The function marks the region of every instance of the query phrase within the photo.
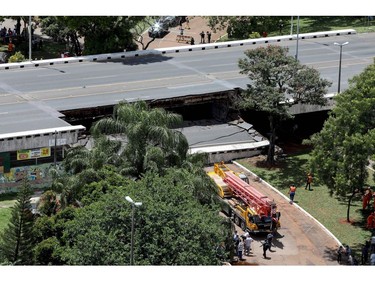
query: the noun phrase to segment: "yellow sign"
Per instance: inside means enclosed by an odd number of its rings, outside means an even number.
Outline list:
[[[45,148],[34,149],[30,150],[18,150],[17,153],[17,160],[23,160],[39,158],[52,156],[51,155],[51,151],[49,147],[45,147]]]

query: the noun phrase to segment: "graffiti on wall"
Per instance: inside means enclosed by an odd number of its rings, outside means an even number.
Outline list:
[[[22,179],[26,177],[30,182],[31,185],[35,188],[42,188],[51,185],[51,178],[49,174],[50,168],[54,166],[50,164],[41,164],[39,165],[27,166],[11,168],[8,173],[0,172],[0,193],[12,192],[17,191],[17,187],[19,187]]]

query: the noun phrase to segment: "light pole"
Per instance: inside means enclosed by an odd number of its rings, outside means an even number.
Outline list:
[[[296,46],[296,50],[295,59],[298,60],[298,51],[299,35],[299,16],[297,16],[297,35]]]
[[[29,24],[28,28],[29,34],[29,59],[30,63],[32,59],[32,36],[31,27],[32,29],[31,22],[31,16],[29,16]]]
[[[349,44],[349,42],[345,42],[341,44],[340,44],[336,42],[333,44],[340,47],[340,53],[339,64],[339,68],[338,85],[338,95],[340,92],[341,76],[341,69],[342,53],[342,47],[348,44]]]
[[[132,217],[131,234],[131,250],[130,261],[130,265],[134,265],[134,254],[133,256],[134,250],[133,252],[134,246],[134,219],[135,207],[138,207],[142,205],[142,202],[135,202],[128,196],[126,196],[125,199],[129,202],[131,203],[132,207]]]

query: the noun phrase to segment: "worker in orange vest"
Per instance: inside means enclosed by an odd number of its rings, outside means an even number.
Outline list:
[[[296,187],[293,183],[290,187],[288,194],[289,194],[290,200],[290,204],[293,204],[295,193],[296,191]]]
[[[375,212],[372,212],[367,218],[367,228],[371,230],[371,229],[375,228]]]
[[[307,190],[307,187],[310,191],[311,189],[311,184],[313,180],[313,178],[311,174],[312,173],[308,173],[307,175],[306,182],[305,190]]]
[[[373,195],[371,190],[370,187],[367,187],[365,190],[364,194],[362,198],[363,204],[362,203],[363,207],[363,210],[367,209],[366,208],[370,203],[371,199]]]
[[[10,39],[8,46],[8,52],[12,53],[14,50],[14,45]]]

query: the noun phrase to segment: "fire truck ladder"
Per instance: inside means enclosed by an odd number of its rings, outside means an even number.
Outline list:
[[[254,208],[258,214],[264,213],[262,214],[269,216],[271,215],[271,203],[267,196],[262,194],[253,187],[242,180],[234,174],[230,172],[225,172],[225,176],[224,180],[230,187],[235,195],[241,198],[245,203]]]

